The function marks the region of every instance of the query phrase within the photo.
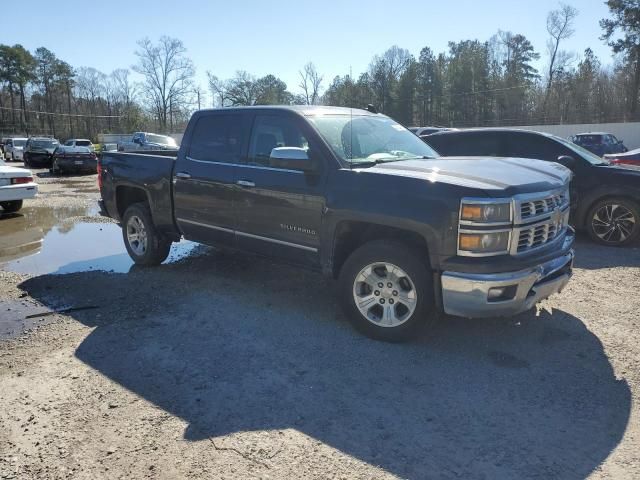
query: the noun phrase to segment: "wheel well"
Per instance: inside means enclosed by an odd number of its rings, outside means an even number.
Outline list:
[[[334,277],[337,278],[344,263],[349,256],[358,248],[369,241],[385,239],[390,239],[398,241],[424,252],[424,260],[429,266],[428,249],[427,242],[423,236],[415,232],[399,228],[365,222],[351,221],[346,221],[338,224],[335,232],[332,271]]]
[[[128,207],[133,204],[143,202],[148,203],[148,199],[145,191],[139,188],[127,186],[119,186],[116,190],[116,204],[119,217],[121,220],[125,212]]]
[[[619,194],[612,193],[596,197],[595,199],[591,200],[584,210],[582,212],[581,218],[579,219],[580,223],[579,224],[581,228],[587,228],[588,217],[589,213],[594,206],[599,202],[604,200],[617,198],[625,200],[634,204],[640,209],[640,202],[633,196],[628,195],[623,193]]]

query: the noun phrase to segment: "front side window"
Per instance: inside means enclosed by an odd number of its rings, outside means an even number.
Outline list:
[[[309,121],[313,124],[338,157],[343,160],[352,164],[413,159],[436,158],[438,154],[414,134],[404,127],[387,117],[374,115],[359,116],[341,115],[318,115],[309,117]]]
[[[240,163],[242,145],[244,140],[243,134],[242,117],[239,115],[208,115],[200,118],[196,124],[192,136],[189,154],[193,159],[207,161],[229,163]]]
[[[282,116],[270,115],[257,115],[252,133],[249,151],[249,164],[256,166],[264,166],[274,168],[278,167],[272,164],[270,157],[273,149],[279,147],[295,147],[309,150],[309,143],[307,139],[293,120],[293,119]]]

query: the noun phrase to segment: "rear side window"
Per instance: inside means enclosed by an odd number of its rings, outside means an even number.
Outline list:
[[[432,135],[425,138],[426,142],[437,150],[443,156],[501,156],[503,151],[501,139],[499,134],[495,132],[473,132],[473,133]]]
[[[232,163],[240,163],[242,145],[244,140],[243,135],[242,120],[242,116],[238,115],[210,115],[201,117],[196,124],[191,139],[191,144],[189,154],[193,159],[205,161]]]

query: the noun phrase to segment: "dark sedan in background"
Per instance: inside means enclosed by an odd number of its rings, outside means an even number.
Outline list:
[[[628,245],[640,237],[640,168],[629,166],[615,166],[581,147],[564,139],[544,133],[514,129],[471,129],[436,133],[421,138],[441,155],[446,157],[465,156],[485,156],[540,159],[559,163],[571,169],[574,174],[570,190],[572,223],[577,228],[586,230],[594,241],[605,245],[616,246]]]
[[[603,132],[596,132],[594,133],[583,133],[572,136],[571,141],[576,144],[601,157],[607,154],[622,153],[628,151],[622,140],[617,139],[614,135]]]
[[[55,150],[59,145],[59,141],[52,138],[46,138],[31,137],[27,141],[24,147],[23,154],[23,160],[26,167],[51,167],[53,154]]]
[[[54,152],[50,171],[54,174],[59,174],[72,172],[89,173],[97,173],[97,155],[92,151],[90,147],[78,146],[58,146]]]

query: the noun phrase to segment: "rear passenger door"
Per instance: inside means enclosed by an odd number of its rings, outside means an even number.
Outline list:
[[[235,245],[235,232],[237,221],[235,206],[237,166],[242,158],[250,125],[248,115],[242,112],[205,112],[196,119],[189,138],[185,139],[188,149],[180,149],[174,172],[174,205],[176,220],[185,238],[207,244]]]
[[[316,146],[315,134],[302,118],[287,112],[277,112],[266,114],[256,114],[253,124],[246,163],[238,167],[238,193],[237,210],[238,218],[237,241],[241,248],[272,256],[285,258],[294,262],[313,265],[318,263],[319,237],[324,200],[324,187],[327,170],[325,160]],[[307,149],[308,156],[315,164],[314,174],[291,169],[281,168],[270,160],[271,151],[277,147],[295,147]]]

